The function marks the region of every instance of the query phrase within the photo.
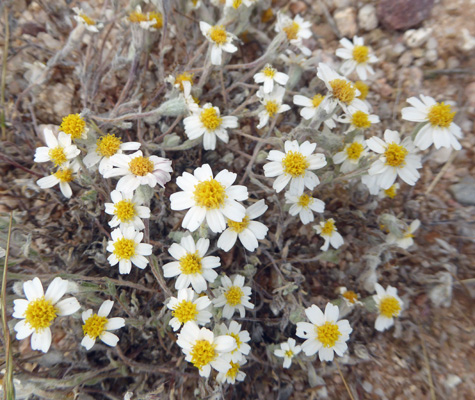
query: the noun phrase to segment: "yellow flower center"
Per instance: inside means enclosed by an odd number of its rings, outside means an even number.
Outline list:
[[[158,29],[162,28],[163,24],[163,17],[161,13],[157,12],[150,12],[148,15],[148,20],[151,21],[155,21],[155,22],[152,26],[152,28]]]
[[[120,146],[122,143],[121,139],[115,136],[115,134],[108,134],[96,140],[97,149],[97,153],[100,155],[108,158],[116,154],[120,148]]]
[[[333,92],[333,96],[340,101],[347,104],[351,103],[355,97],[356,91],[351,82],[347,81],[343,79],[336,79],[329,82]]]
[[[58,166],[62,164],[67,161],[67,160],[66,156],[64,152],[64,148],[60,146],[55,147],[49,150],[48,154],[52,162],[54,162],[55,166]]]
[[[359,89],[360,94],[358,97],[359,99],[364,100],[365,100],[369,91],[369,86],[363,82],[361,81],[356,81],[354,84],[354,85],[358,91]]]
[[[95,21],[90,18],[87,15],[83,14],[78,15],[83,19],[84,23],[90,26],[91,26],[95,25]]]
[[[328,219],[330,220],[327,220],[322,228],[321,236],[331,236],[332,234],[335,230],[335,225],[333,220],[332,219]]]
[[[83,326],[83,334],[95,339],[101,335],[105,330],[105,325],[107,324],[108,318],[99,316],[96,314],[92,314],[86,321]]]
[[[368,61],[369,57],[369,51],[368,47],[359,45],[358,45],[353,48],[353,59],[358,63],[364,63]]]
[[[221,45],[225,44],[227,41],[227,33],[223,25],[219,25],[211,27],[209,35],[211,40],[216,43],[216,44]]]
[[[148,20],[147,16],[144,14],[140,12],[134,10],[129,16],[128,18],[130,22],[134,23],[138,23],[143,22]]]
[[[240,367],[239,363],[235,363],[231,361],[230,364],[231,364],[231,368],[227,371],[226,376],[231,378],[234,379],[235,379],[240,369]]]
[[[197,251],[194,253],[188,253],[179,260],[181,273],[187,275],[196,274],[196,273],[200,274],[202,271],[202,264],[201,260],[202,260]]]
[[[393,142],[388,145],[387,149],[384,154],[386,158],[386,164],[394,167],[398,167],[405,164],[405,158],[408,153],[407,149],[401,145],[399,145]]]
[[[387,318],[391,318],[396,317],[400,314],[401,306],[399,302],[395,297],[391,296],[386,296],[381,299],[379,306],[379,310],[380,314]]]
[[[309,163],[306,158],[299,152],[289,151],[282,161],[282,165],[285,173],[289,174],[294,178],[305,175],[305,170],[309,167]]]
[[[235,349],[230,353],[235,353],[240,347],[242,343],[238,334],[234,333],[228,333],[228,335],[234,338],[236,342],[236,349]]]
[[[285,354],[285,357],[292,358],[294,354],[292,350],[288,349],[290,350],[286,350],[284,354]]]
[[[273,117],[277,112],[279,108],[279,104],[276,102],[272,100],[270,100],[266,102],[265,108],[269,116],[269,117]]]
[[[52,321],[56,318],[57,314],[57,310],[53,305],[51,301],[45,299],[44,295],[43,297],[30,302],[29,303],[26,310],[24,314],[25,322],[29,324],[36,332],[41,331],[51,325]]]
[[[175,79],[175,84],[179,85],[181,91],[184,91],[183,82],[186,81],[190,82],[191,85],[193,85],[193,78],[194,74],[191,74],[187,72],[183,72],[183,73],[178,75]]]
[[[209,181],[204,181],[199,183],[195,185],[194,196],[195,201],[198,206],[203,207],[207,209],[216,209],[221,208],[224,204],[226,196],[225,187],[221,183],[214,179],[210,179]]]
[[[337,324],[327,321],[323,325],[316,327],[316,331],[318,340],[322,343],[323,347],[330,348],[334,346],[341,334]]]
[[[123,260],[124,259],[128,260],[135,255],[135,248],[136,242],[132,239],[121,238],[114,242],[114,248],[113,253],[119,260]]]
[[[354,142],[350,144],[350,145],[346,147],[346,151],[348,159],[355,161],[359,159],[364,149],[363,145],[357,142]]]
[[[172,315],[179,320],[180,323],[184,324],[189,321],[195,321],[198,314],[197,306],[193,302],[185,300],[182,300],[176,307],[172,312]]]
[[[72,139],[77,139],[81,138],[85,129],[86,123],[80,116],[79,114],[70,114],[63,118],[60,126],[60,130],[70,135]]]
[[[371,123],[369,119],[369,115],[367,113],[357,110],[352,116],[352,123],[356,128],[363,129],[369,128],[371,125]]]
[[[283,28],[283,31],[286,33],[288,41],[298,39],[298,33],[300,29],[300,25],[296,22],[295,21],[291,24]]]
[[[122,200],[120,201],[114,205],[114,214],[116,215],[120,222],[126,222],[130,221],[134,218],[136,214],[135,205],[132,201],[128,200]]]
[[[274,14],[272,8],[268,8],[262,12],[261,18],[261,22],[265,23],[270,21],[272,18]]]
[[[242,231],[248,227],[250,220],[251,219],[247,216],[245,216],[242,221],[243,222],[237,222],[232,220],[228,220],[227,223],[229,228],[237,233],[241,233]]]
[[[195,342],[195,343],[191,351],[192,360],[191,361],[194,366],[201,370],[201,368],[208,364],[216,358],[217,354],[215,350],[215,345],[210,342],[206,340],[199,340]]]
[[[442,102],[434,105],[430,107],[428,115],[428,119],[431,125],[443,128],[449,127],[452,122],[456,112],[451,112],[451,106],[447,104],[447,105]]]
[[[64,183],[71,182],[73,179],[73,172],[71,169],[67,168],[63,169],[59,169],[56,173],[55,171],[54,176],[61,182],[66,182]]]
[[[242,4],[242,0],[233,0],[233,4],[232,5],[234,9],[238,9],[241,5]]]
[[[320,94],[316,94],[312,99],[312,104],[314,108],[318,108],[322,101],[324,100],[325,96],[323,96]]]
[[[353,291],[346,291],[342,296],[352,304],[355,304],[358,298],[358,295]]]
[[[298,205],[302,207],[306,208],[313,202],[313,198],[306,194],[302,194],[299,198],[298,201]]]
[[[132,173],[137,176],[145,176],[149,173],[153,172],[154,170],[154,164],[149,158],[141,156],[139,156],[132,159],[129,163],[129,168]]]
[[[385,195],[388,197],[392,199],[396,196],[397,191],[396,184],[393,184],[391,187],[385,190],[384,191]]]
[[[243,292],[239,286],[231,286],[225,293],[224,295],[228,304],[232,306],[235,306],[241,304],[241,299],[244,294],[243,293]]]
[[[270,78],[274,78],[275,75],[277,71],[272,66],[268,65],[266,65],[264,69],[261,71],[265,76]]]
[[[203,110],[200,115],[200,120],[204,126],[208,131],[213,131],[220,127],[222,123],[222,119],[218,114],[215,108],[214,107],[210,107]]]

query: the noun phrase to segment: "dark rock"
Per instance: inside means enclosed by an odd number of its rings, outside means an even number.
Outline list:
[[[429,17],[432,8],[434,4],[434,0],[380,0],[378,6],[378,17],[380,21],[385,28],[396,30],[405,30],[417,25]]]

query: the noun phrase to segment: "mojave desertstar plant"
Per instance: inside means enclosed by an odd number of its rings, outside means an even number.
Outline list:
[[[287,74],[278,71],[270,64],[266,64],[264,68],[253,76],[254,81],[259,84],[261,83],[263,84],[262,88],[264,93],[268,94],[272,92],[274,88],[274,80],[278,84],[284,86],[287,84],[289,77]]]
[[[300,353],[302,349],[300,345],[296,345],[296,340],[290,337],[287,341],[280,344],[280,349],[275,349],[273,354],[277,357],[284,358],[283,368],[288,369],[291,365],[294,357]]]
[[[178,331],[182,325],[189,321],[193,321],[200,325],[207,325],[211,320],[212,314],[209,310],[212,303],[210,299],[206,295],[198,296],[194,290],[190,288],[182,288],[184,289],[179,289],[177,297],[171,297],[166,306],[172,311],[173,318],[168,322],[174,331]]]
[[[51,282],[45,294],[40,279],[36,277],[23,283],[23,290],[27,299],[18,299],[14,300],[14,310],[12,317],[22,319],[15,326],[16,336],[17,340],[21,340],[31,336],[31,348],[34,350],[39,350],[45,353],[49,350],[52,342],[52,335],[50,327],[57,316],[65,316],[73,314],[80,309],[80,305],[76,298],[73,297],[61,300],[68,288],[68,281],[62,279],[58,277]]]
[[[322,251],[327,251],[330,245],[336,249],[338,249],[345,242],[335,226],[335,221],[333,218],[329,218],[328,220],[322,221],[318,225],[312,226],[316,231],[324,240],[324,244],[321,248]]]
[[[286,200],[286,204],[291,204],[289,211],[290,215],[294,216],[299,214],[300,219],[303,224],[307,224],[314,221],[314,217],[313,212],[324,213],[325,203],[319,199],[311,197],[311,196],[304,193],[299,196],[295,195],[288,191],[285,195]]]
[[[259,123],[256,127],[260,129],[267,125],[269,119],[276,115],[290,110],[290,106],[286,104],[282,104],[285,93],[285,89],[281,86],[276,85],[271,93],[266,93],[262,87],[257,91],[256,95],[265,108],[258,113],[259,119]]]
[[[235,37],[234,35],[226,31],[224,25],[218,25],[212,26],[204,21],[200,21],[200,29],[202,33],[207,39],[211,44],[211,63],[214,65],[221,65],[222,61],[222,52],[235,53],[238,49],[232,42]]]
[[[397,289],[389,285],[386,290],[381,285],[376,282],[375,287],[376,295],[372,296],[378,309],[379,314],[375,322],[375,329],[382,332],[383,331],[390,328],[394,323],[394,318],[399,317],[401,311],[404,304],[397,294]]]
[[[252,291],[249,286],[244,286],[245,280],[244,276],[240,275],[236,275],[233,282],[228,276],[223,275],[221,278],[221,286],[218,290],[219,296],[213,300],[215,307],[223,307],[223,317],[228,319],[232,318],[236,310],[239,312],[241,318],[244,318],[245,314],[245,308],[254,309],[254,304],[249,302]]]
[[[340,69],[343,75],[347,76],[356,70],[359,78],[364,81],[367,79],[367,73],[374,74],[374,69],[368,64],[378,62],[377,57],[372,53],[368,47],[364,45],[364,39],[355,35],[352,42],[346,38],[341,38],[340,43],[343,47],[336,50],[336,55],[345,60]]]
[[[36,149],[34,161],[39,163],[51,161],[57,167],[61,166],[67,162],[72,160],[80,154],[80,150],[72,142],[71,137],[63,132],[59,132],[58,137],[55,136],[51,129],[45,128],[43,132],[47,147],[39,147]]]
[[[41,178],[36,182],[38,186],[43,189],[51,188],[58,184],[60,188],[62,194],[67,198],[71,198],[72,194],[72,190],[70,184],[74,179],[74,175],[80,168],[80,164],[76,160],[71,163],[67,162],[63,164],[59,167],[57,171],[48,176]]]
[[[150,218],[150,208],[142,205],[143,200],[138,193],[130,192],[125,193],[117,190],[113,190],[110,195],[113,203],[104,203],[106,213],[113,216],[112,220],[108,222],[110,227],[114,228],[120,225],[120,229],[123,230],[132,225],[138,231],[143,230],[145,226],[142,220],[144,218]]]

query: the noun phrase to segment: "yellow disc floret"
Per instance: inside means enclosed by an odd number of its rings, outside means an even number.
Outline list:
[[[45,299],[44,295],[43,297],[42,297],[30,302],[29,303],[26,310],[24,314],[25,322],[33,329],[37,332],[49,327],[57,315],[57,310],[53,305],[51,301]]]
[[[302,194],[299,198],[298,201],[298,205],[304,208],[306,208],[313,202],[313,198],[310,196],[306,194]]]
[[[235,363],[231,361],[230,363],[231,367],[227,372],[226,375],[228,377],[235,379],[240,369],[240,367],[239,363]]]
[[[197,251],[194,253],[188,253],[179,259],[181,273],[187,275],[196,274],[200,274],[202,271],[202,259],[199,255]]]
[[[126,222],[130,221],[135,217],[136,213],[135,207],[135,203],[130,200],[122,200],[114,204],[114,214],[116,215],[120,222]]]
[[[227,289],[227,290],[224,295],[228,304],[232,306],[235,306],[241,304],[241,299],[244,294],[242,290],[239,286],[232,286]]]
[[[320,94],[316,94],[312,99],[312,104],[314,108],[318,108],[322,101],[324,100],[325,96],[323,96]]]
[[[371,123],[369,119],[369,115],[367,113],[358,110],[353,114],[352,115],[352,123],[356,128],[363,129],[369,128],[371,125]]]
[[[210,107],[203,110],[200,115],[200,120],[205,128],[209,131],[213,131],[220,127],[222,123],[222,119],[218,114],[215,108],[214,107]]]
[[[105,317],[96,315],[98,314],[93,314],[86,320],[83,326],[83,334],[95,339],[101,335],[105,330],[105,326],[109,320]]]
[[[195,321],[198,314],[197,306],[193,302],[185,300],[182,300],[176,307],[172,312],[172,315],[179,320],[180,323],[184,324],[189,321]]]
[[[265,107],[266,110],[269,116],[269,117],[273,117],[277,112],[279,108],[279,104],[276,102],[272,100],[270,100],[266,102]]]
[[[333,219],[328,219],[330,220],[327,220],[322,228],[322,230],[321,235],[326,236],[331,236],[332,234],[335,230],[335,226],[334,221]]]
[[[195,189],[193,194],[196,204],[207,209],[216,209],[220,208],[224,205],[226,196],[225,187],[221,183],[214,179],[209,179],[211,180],[201,182],[195,185]]]
[[[346,151],[348,159],[355,161],[359,160],[360,157],[362,152],[363,152],[364,148],[362,144],[357,142],[353,142],[353,143],[346,147]]]
[[[228,335],[234,338],[236,342],[236,349],[235,349],[231,352],[234,353],[241,347],[242,342],[238,334],[234,333],[228,333]]]
[[[288,349],[290,350],[286,350],[284,354],[285,354],[285,357],[292,358],[294,354],[292,350]]]
[[[358,63],[364,63],[368,61],[369,57],[369,51],[368,47],[360,45],[358,45],[353,47],[353,59]]]
[[[233,0],[233,1],[232,5],[234,9],[238,9],[241,5],[242,4],[242,0]]]
[[[379,310],[380,314],[387,318],[391,318],[396,317],[399,315],[401,308],[400,302],[394,297],[392,296],[386,296],[381,299],[379,306]]]
[[[128,18],[130,22],[134,23],[138,23],[148,21],[148,16],[138,11],[136,11],[134,10],[129,16]]]
[[[452,122],[456,112],[451,112],[451,106],[442,102],[434,105],[430,107],[427,117],[431,125],[443,128],[448,128]]]
[[[283,159],[282,164],[284,172],[290,175],[295,178],[297,177],[304,176],[307,168],[309,167],[309,163],[306,157],[299,152],[289,151]]]
[[[227,221],[228,227],[233,231],[237,233],[241,233],[242,231],[248,227],[250,220],[251,219],[247,216],[245,216],[242,221],[243,222],[238,222],[230,220]]]
[[[119,260],[124,260],[122,259],[130,260],[135,254],[135,248],[136,242],[132,239],[120,238],[113,244],[114,248],[113,253]]]
[[[323,325],[316,327],[316,331],[318,340],[322,343],[323,347],[328,348],[333,347],[341,335],[338,325],[332,322],[327,321]]]
[[[63,118],[60,126],[60,130],[71,136],[72,139],[78,139],[82,137],[85,131],[86,123],[79,114],[70,114]]]
[[[122,143],[121,139],[115,136],[115,134],[108,134],[96,140],[97,149],[97,153],[100,155],[108,158],[116,154],[120,148],[120,146]]]
[[[95,21],[91,19],[91,18],[86,15],[81,13],[80,15],[79,13],[79,17],[81,17],[85,24],[91,26],[95,25]]]
[[[358,298],[358,296],[354,291],[350,291],[350,290],[342,294],[342,296],[352,304],[355,304]]]
[[[209,36],[212,41],[219,45],[224,45],[227,41],[227,33],[223,25],[218,25],[211,27],[211,28],[209,32]]]
[[[275,68],[274,68],[269,64],[268,63],[262,71],[261,71],[265,76],[270,78],[274,78],[274,77],[276,73],[277,72]]]
[[[73,173],[72,169],[68,168],[62,168],[55,172],[54,175],[60,182],[65,182],[63,183],[71,182],[73,179]]]
[[[154,163],[147,157],[140,156],[133,158],[129,163],[129,168],[132,173],[137,176],[145,176],[149,173],[152,173],[154,170]]]
[[[201,370],[201,368],[208,364],[212,361],[217,357],[217,353],[215,350],[215,345],[207,340],[197,340],[194,345],[190,353],[192,358],[191,361],[194,366]]]
[[[291,24],[283,28],[283,30],[286,34],[289,41],[298,39],[298,34],[300,30],[300,25],[296,22],[295,21]]]
[[[395,167],[399,167],[405,165],[405,158],[409,151],[403,146],[397,144],[393,142],[388,145],[387,149],[384,154],[386,158],[386,164]]]
[[[369,86],[363,82],[361,81],[357,81],[353,84],[356,88],[360,93],[361,94],[357,97],[360,98],[358,99],[365,100],[369,91]]]
[[[51,160],[55,165],[55,166],[59,166],[67,161],[67,158],[64,151],[64,147],[58,146],[49,150],[48,154]]]
[[[385,190],[384,191],[385,195],[390,198],[392,199],[396,196],[397,192],[396,184],[393,184],[391,187]]]
[[[342,102],[347,104],[351,103],[354,99],[356,94],[356,91],[352,83],[343,79],[335,79],[329,82],[332,89],[333,95],[336,99]]]
[[[183,81],[184,83],[185,81],[189,82],[192,87],[193,83],[193,78],[194,74],[191,74],[187,72],[183,72],[182,74],[177,75],[177,77],[175,79],[175,85],[179,85],[180,90],[183,91],[184,91]]]
[[[162,28],[163,24],[163,17],[161,13],[157,12],[150,12],[148,15],[148,21],[154,21],[154,24],[150,27],[157,29],[158,29]]]

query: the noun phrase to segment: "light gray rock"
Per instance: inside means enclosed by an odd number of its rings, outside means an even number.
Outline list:
[[[356,34],[358,29],[356,19],[356,12],[354,8],[350,7],[344,9],[336,11],[334,14],[334,19],[339,31],[342,35],[351,39]]]
[[[449,189],[454,197],[456,201],[463,205],[475,205],[475,179],[469,176],[464,178],[463,178],[461,182],[457,184],[451,185]]]
[[[361,29],[363,29],[366,31],[371,31],[375,29],[379,23],[375,6],[371,4],[367,4],[361,8],[358,13],[358,23]]]
[[[414,29],[409,30],[404,33],[404,41],[408,47],[413,48],[417,48],[423,45],[429,38],[432,34],[432,29],[428,28],[421,28],[416,30]]]

